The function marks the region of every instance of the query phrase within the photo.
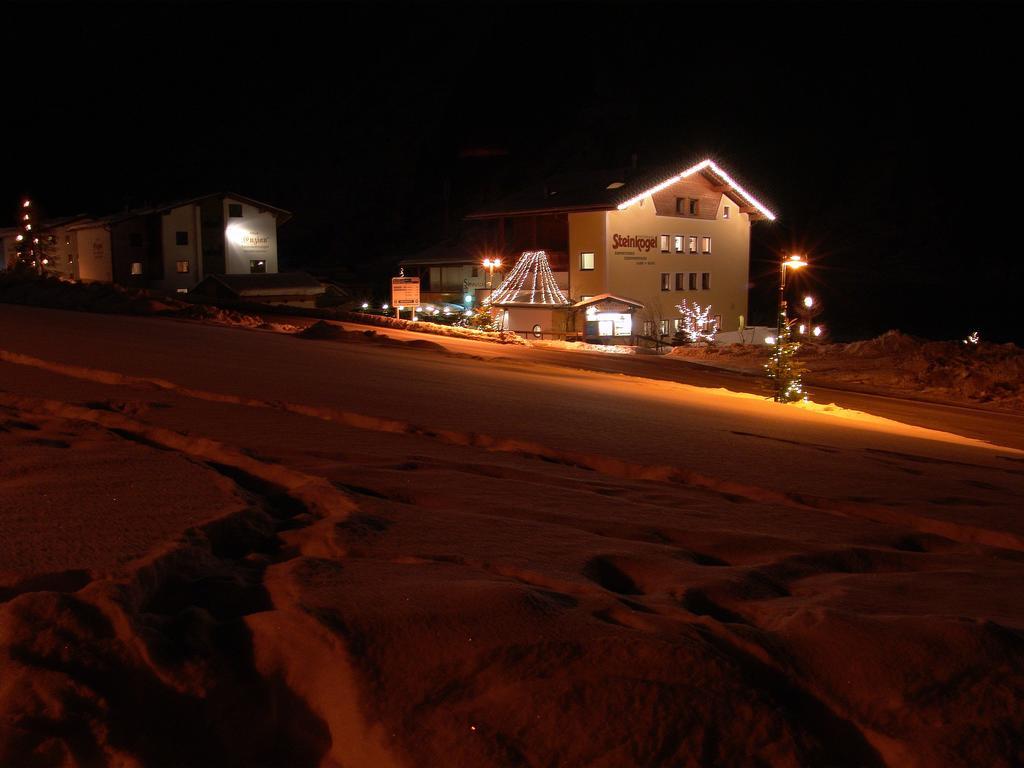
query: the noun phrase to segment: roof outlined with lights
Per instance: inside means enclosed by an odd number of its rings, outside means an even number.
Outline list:
[[[466,219],[486,219],[504,216],[595,211],[625,210],[647,197],[695,175],[701,175],[713,184],[714,189],[734,199],[753,220],[776,220],[776,214],[711,158],[707,158],[686,167],[660,167],[649,171],[632,168],[562,175],[551,177],[542,183],[513,194],[469,214]]]

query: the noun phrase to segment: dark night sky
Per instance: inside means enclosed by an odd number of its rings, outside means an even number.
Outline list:
[[[775,254],[795,249],[807,253],[816,266],[802,278],[825,301],[825,320],[841,338],[896,328],[938,338],[958,338],[979,327],[984,339],[1024,341],[1024,325],[1015,306],[1024,284],[1015,189],[1021,164],[1019,21],[1011,5],[891,4],[511,5],[231,5],[19,6],[6,14],[10,23],[37,30],[46,40],[20,75],[8,64],[6,125],[12,126],[0,197],[13,218],[19,194],[31,193],[44,213],[106,212],[131,204],[228,188],[288,208],[296,218],[280,231],[285,265],[348,264],[365,276],[383,276],[387,263],[442,238],[444,188],[450,184],[452,220],[490,195],[557,171],[626,164],[635,152],[643,166],[713,156],[770,204],[780,221],[754,226],[752,320],[770,322]],[[466,150],[486,148],[508,154],[465,158]]]

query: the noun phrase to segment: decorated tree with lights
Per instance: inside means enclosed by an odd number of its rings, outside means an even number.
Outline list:
[[[765,366],[768,377],[775,383],[775,400],[784,403],[794,402],[807,398],[802,386],[802,375],[806,369],[796,358],[796,354],[800,347],[800,342],[793,340],[791,330],[792,321],[788,321],[783,317],[771,356]]]
[[[507,304],[530,305],[566,306],[571,303],[559,288],[550,266],[547,253],[542,250],[524,252],[498,288],[485,299],[484,304],[490,306],[499,306]]]
[[[485,331],[497,331],[496,322],[497,313],[487,306],[481,305],[473,309],[468,311],[457,324],[462,327]]]
[[[714,342],[715,335],[718,330],[718,321],[710,316],[711,304],[703,308],[696,302],[691,303],[685,299],[676,307],[683,316],[682,322],[673,338],[673,345],[694,344],[710,344]]]
[[[31,200],[25,198],[18,210],[19,232],[15,237],[16,253],[16,268],[35,271],[39,274],[44,273],[49,260],[47,252],[47,238],[38,231],[33,220]]]

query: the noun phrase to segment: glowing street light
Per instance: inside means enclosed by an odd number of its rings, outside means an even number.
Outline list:
[[[487,290],[492,288],[493,275],[494,269],[500,267],[502,263],[501,258],[495,258],[493,259],[488,257],[483,259],[483,265],[488,271],[488,279],[486,285]]]
[[[369,307],[369,303],[368,302],[363,302],[361,305],[362,310],[363,309],[367,309]]]
[[[809,309],[813,307],[815,303],[814,297],[808,295],[804,297],[803,302],[804,306]]]

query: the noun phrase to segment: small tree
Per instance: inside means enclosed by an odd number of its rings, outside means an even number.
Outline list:
[[[711,305],[703,308],[695,302],[691,303],[684,299],[677,307],[683,318],[679,328],[673,338],[673,345],[705,343],[703,344],[712,344],[718,329],[717,319],[710,317]]]
[[[806,398],[802,385],[802,378],[805,368],[795,357],[801,343],[793,340],[791,334],[791,322],[784,319],[781,325],[781,331],[775,341],[775,346],[765,367],[768,376],[775,384],[775,401],[786,403],[798,401]]]
[[[462,327],[485,331],[494,331],[498,330],[496,322],[497,314],[494,310],[484,305],[480,305],[472,310],[472,314],[464,317],[456,324]]]
[[[30,199],[24,199],[18,211],[19,227],[20,231],[16,237],[16,268],[31,270],[43,275],[49,262],[48,248],[54,238],[39,232],[34,223]]]

